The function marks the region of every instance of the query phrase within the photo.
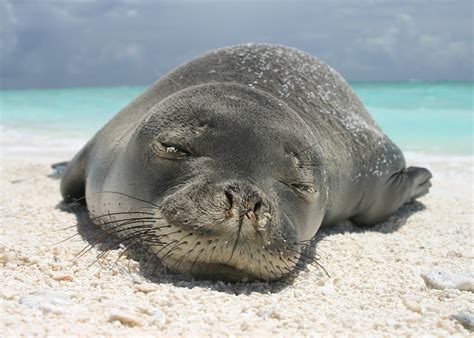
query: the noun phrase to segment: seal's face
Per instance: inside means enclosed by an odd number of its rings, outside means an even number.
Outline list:
[[[126,159],[121,170],[127,178],[127,192],[153,202],[154,224],[143,237],[143,243],[149,246],[165,265],[173,270],[203,277],[231,280],[260,279],[277,279],[289,274],[298,262],[302,248],[315,234],[323,216],[325,206],[324,173],[318,166],[316,155],[310,150],[313,143],[309,129],[294,111],[271,96],[243,86],[219,84],[192,87],[171,96],[153,108],[136,132],[126,150]]]

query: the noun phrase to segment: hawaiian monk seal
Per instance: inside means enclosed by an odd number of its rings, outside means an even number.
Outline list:
[[[120,112],[96,134],[66,167],[61,183],[61,193],[67,203],[84,197],[91,216],[104,230],[112,232],[126,243],[146,246],[171,270],[201,277],[230,280],[277,279],[290,275],[304,256],[305,243],[313,238],[322,224],[332,224],[348,219],[358,224],[371,225],[387,219],[398,207],[429,192],[431,173],[424,168],[406,167],[402,152],[383,132],[342,77],[327,65],[310,55],[292,48],[262,44],[246,44],[212,51],[177,68],[159,80]]]

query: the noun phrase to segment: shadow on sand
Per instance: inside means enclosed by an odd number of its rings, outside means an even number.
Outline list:
[[[148,252],[142,247],[129,247],[126,255],[139,263],[140,274],[152,282],[162,284],[172,284],[179,287],[192,288],[198,287],[231,294],[249,294],[253,292],[264,293],[271,293],[278,292],[294,283],[297,275],[282,281],[270,282],[228,283],[220,281],[202,280],[179,274],[172,273],[162,266],[156,257]],[[320,229],[314,239],[308,254],[314,255],[317,249],[317,243],[328,236],[344,233],[378,232],[386,234],[395,232],[404,225],[412,214],[425,209],[422,203],[415,201],[402,207],[386,221],[372,227],[362,227],[354,225],[349,221],[344,222],[334,226],[327,226]],[[77,219],[77,230],[80,236],[90,244],[84,250],[93,247],[99,251],[98,255],[105,254],[110,250],[118,249],[120,245],[120,240],[106,233],[93,223],[85,206],[81,204],[66,204],[62,202],[56,207],[63,211],[73,213]],[[320,276],[324,279],[325,274],[320,268]],[[99,257],[95,264],[101,264]]]

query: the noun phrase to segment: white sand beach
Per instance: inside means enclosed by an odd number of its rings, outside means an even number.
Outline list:
[[[410,164],[428,165],[434,174],[432,191],[417,203],[405,206],[388,221],[369,229],[360,229],[345,223],[323,232],[317,247],[321,260],[330,277],[313,267],[299,274],[292,284],[278,283],[227,284],[220,282],[198,281],[173,275],[146,275],[138,262],[128,259],[119,248],[113,250],[104,258],[95,263],[100,248],[93,248],[80,257],[74,257],[89,244],[87,232],[78,235],[76,215],[62,209],[58,179],[48,177],[52,172],[49,164],[67,159],[67,154],[18,153],[5,151],[1,160],[0,262],[2,267],[0,332],[5,336],[53,335],[110,336],[146,335],[151,336],[310,336],[471,336],[474,318],[473,173],[473,158],[421,157],[409,153]]]

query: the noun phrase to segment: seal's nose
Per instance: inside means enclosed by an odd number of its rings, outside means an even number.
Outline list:
[[[258,213],[262,208],[262,199],[259,194],[255,191],[252,191],[247,193],[245,199],[244,197],[243,206],[245,210],[245,215],[250,219],[252,214],[257,215],[258,215]]]
[[[264,231],[271,216],[269,212],[269,205],[265,198],[255,189],[248,187],[242,188],[235,185],[226,187],[225,194],[229,206],[229,210],[235,210],[240,220],[244,218],[249,220],[257,231]]]

